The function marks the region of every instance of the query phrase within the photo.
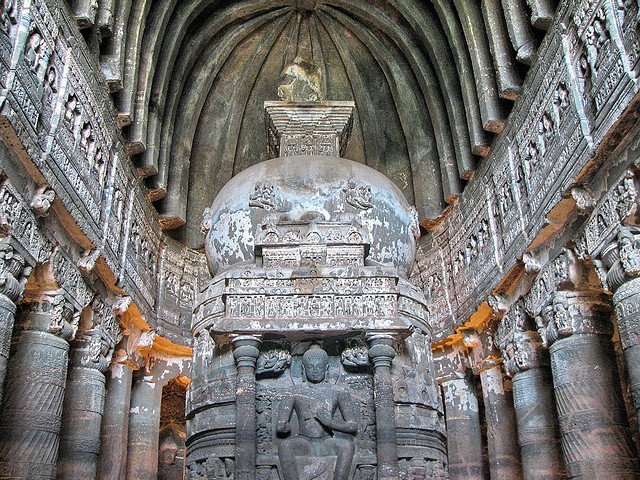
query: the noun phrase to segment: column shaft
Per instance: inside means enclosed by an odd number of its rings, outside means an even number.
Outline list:
[[[56,474],[56,462],[58,454],[62,409],[66,381],[69,344],[65,340],[46,332],[25,330],[21,333],[16,350],[9,365],[4,403],[0,420],[0,476],[26,480],[45,479],[54,479]]]
[[[485,418],[487,426],[487,437],[489,460],[490,476],[492,480],[513,480],[522,479],[522,471],[517,443],[513,440],[517,437],[516,420],[511,392],[504,389],[504,377],[501,366],[497,365],[480,372],[485,410]]]
[[[574,335],[557,340],[550,349],[554,385],[564,457],[569,478],[580,478],[594,480],[615,478],[620,480],[636,478],[635,462],[625,424],[624,412],[616,383],[617,376],[613,362],[615,357],[610,339],[603,335],[589,334]]]
[[[484,480],[483,468],[482,439],[478,403],[474,386],[467,377],[442,382],[443,395],[445,407],[445,414],[447,430],[449,473],[450,480]]]
[[[565,473],[560,446],[552,379],[548,367],[526,369],[513,375],[513,394],[517,423],[518,441],[520,449],[523,472],[524,480],[547,480],[559,478],[564,478]]]
[[[635,278],[626,282],[619,287],[613,297],[613,302],[620,333],[620,338],[626,361],[630,388],[639,428],[640,428],[640,278]]]
[[[382,334],[372,334],[369,338],[370,346],[368,354],[374,367],[374,399],[376,419],[376,430],[378,473],[378,480],[393,480],[398,478],[399,472],[394,398],[393,389],[393,381],[391,375],[391,366],[395,353],[393,346],[393,336]]]
[[[2,404],[4,384],[7,372],[9,353],[14,323],[14,318],[16,307],[12,300],[0,292],[0,405]]]
[[[235,477],[239,480],[253,480],[255,476],[256,448],[255,387],[255,370],[251,367],[238,367],[237,374],[236,420],[235,451],[236,464]]]
[[[24,268],[25,264],[24,258],[15,251],[9,238],[0,239],[0,404],[2,404],[4,384],[7,372],[9,352],[11,343],[15,318],[16,306],[15,302],[21,297],[24,289],[24,284],[19,280],[31,270],[28,266],[26,271]]]
[[[132,367],[127,364],[116,363],[111,366],[107,373],[107,385],[104,412],[101,429],[101,446],[98,461],[98,472],[97,479],[102,480],[124,480],[126,473],[127,450],[129,426],[129,416],[132,382]]]
[[[96,479],[97,463],[100,446],[100,432],[105,396],[105,378],[103,373],[95,369],[80,367],[72,367],[69,372],[63,410],[62,429],[57,479],[73,480]],[[114,440],[109,440],[110,449]]]
[[[160,412],[162,396],[162,385],[151,381],[149,377],[139,377],[134,382],[132,389],[129,422],[129,431],[127,461],[127,480],[156,480],[158,468],[159,433],[160,425]]]
[[[256,396],[255,373],[256,363],[259,353],[260,340],[256,337],[245,335],[241,335],[233,339],[233,353],[237,369],[236,392],[235,446],[235,472],[234,479],[239,480],[256,480],[256,457],[257,453],[256,442]]]
[[[379,475],[379,480],[397,478],[398,472],[398,462],[394,400],[392,380],[389,367],[376,367],[374,375],[374,392],[376,415],[377,451]]]

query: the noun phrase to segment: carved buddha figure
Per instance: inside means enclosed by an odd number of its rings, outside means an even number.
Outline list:
[[[303,376],[307,383],[293,388],[290,396],[284,398],[280,404],[278,410],[276,431],[281,438],[277,449],[284,480],[297,480],[303,478],[333,478],[333,480],[345,480],[349,478],[355,450],[354,436],[357,432],[357,422],[356,405],[351,399],[349,393],[337,386],[324,383],[329,364],[327,353],[317,345],[313,345],[303,356]],[[332,477],[325,470],[327,465],[318,459],[335,455],[336,461]],[[297,418],[297,430],[292,432],[291,423],[294,412]]]

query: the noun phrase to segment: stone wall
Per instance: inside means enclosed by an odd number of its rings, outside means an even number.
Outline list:
[[[422,286],[429,301],[437,340],[447,338],[469,319],[472,323],[488,311],[486,302],[493,294],[502,295],[522,283],[521,275],[535,271],[565,245],[557,238],[577,229],[587,228],[588,245],[581,247],[591,252],[615,233],[613,223],[630,214],[635,201],[635,157],[615,149],[621,144],[634,141],[638,133],[627,133],[637,119],[638,63],[639,35],[636,4],[630,1],[619,7],[614,1],[566,2],[560,4],[555,20],[538,52],[538,58],[525,81],[524,94],[519,99],[504,130],[494,144],[490,154],[446,217],[422,242],[414,278]],[[586,216],[595,204],[608,204],[607,227],[589,227]]]

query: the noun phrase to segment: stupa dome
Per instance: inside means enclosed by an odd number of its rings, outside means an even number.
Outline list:
[[[413,265],[419,229],[417,214],[394,183],[379,172],[365,165],[343,158],[328,156],[305,155],[276,158],[254,165],[232,178],[222,189],[204,216],[203,229],[206,233],[205,247],[209,268],[212,275],[230,266],[245,262],[253,262],[255,258],[255,237],[258,226],[269,216],[277,216],[280,220],[301,221],[312,219],[325,222],[352,218],[367,228],[372,242],[367,261],[395,267],[400,273],[408,276]]]

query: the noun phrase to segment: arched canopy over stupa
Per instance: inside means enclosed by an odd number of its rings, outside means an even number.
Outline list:
[[[501,131],[513,100],[519,95],[527,65],[534,59],[536,44],[553,16],[553,5],[547,0],[532,2],[533,11],[523,2],[418,1],[310,0],[250,1],[223,2],[208,0],[148,0],[136,2],[119,1],[111,16],[104,14],[102,3],[96,21],[105,30],[114,32],[100,44],[102,68],[113,93],[130,152],[138,153],[137,161],[166,229],[175,229],[171,235],[197,248],[203,244],[199,228],[201,213],[231,176],[265,159],[263,101],[275,99],[286,69],[299,56],[314,62],[324,73],[320,83],[327,100],[353,100],[356,105],[352,138],[346,157],[373,167],[392,179],[418,211],[422,225],[427,226],[458,196],[483,155],[487,155],[494,133]]]

